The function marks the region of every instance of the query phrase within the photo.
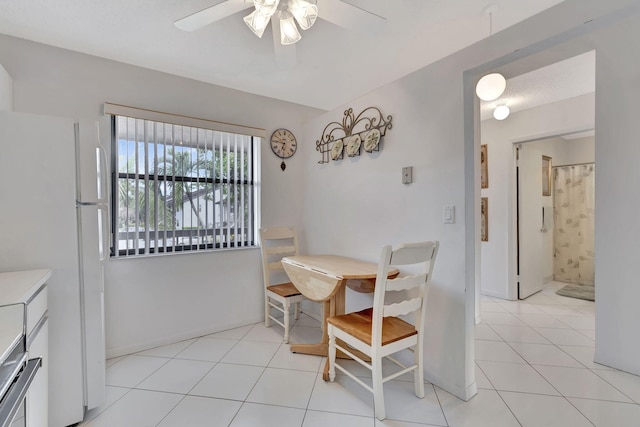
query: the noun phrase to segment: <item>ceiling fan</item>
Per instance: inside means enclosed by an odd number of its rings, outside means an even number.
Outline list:
[[[255,10],[244,18],[245,22],[258,37],[262,37],[267,25],[271,22],[276,58],[278,63],[282,65],[294,65],[296,61],[296,50],[294,45],[301,37],[296,27],[296,21],[302,30],[310,28],[318,17],[333,23],[341,27],[362,32],[369,34],[376,31],[385,18],[340,0],[224,0],[224,1],[175,21],[176,28],[186,31],[193,31],[247,9],[254,8]]]

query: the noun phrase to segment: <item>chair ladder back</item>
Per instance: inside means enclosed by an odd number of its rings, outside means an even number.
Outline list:
[[[289,245],[287,246],[278,246],[266,247],[265,249],[267,253],[267,255],[272,256],[288,256],[296,253],[296,247],[293,245]]]
[[[284,270],[280,261],[274,261],[276,262],[271,262],[267,264],[267,268],[269,272],[275,272],[273,271]]]
[[[403,315],[405,315],[420,309],[422,304],[422,297],[417,297],[397,303],[392,303],[384,306],[383,308],[382,317],[397,317]]]
[[[427,275],[426,271],[425,273],[414,275],[410,275],[387,280],[386,287],[386,291],[396,291],[407,290],[415,288],[420,286],[426,283]]]
[[[260,229],[260,240],[262,256],[264,281],[266,287],[271,286],[271,275],[272,273],[284,270],[280,261],[283,257],[297,255],[298,251],[297,233],[293,228],[282,226],[265,228]]]
[[[395,250],[392,254],[390,264],[394,266],[398,266],[422,263],[430,260],[434,258],[437,242],[428,242],[424,243],[412,243],[404,244]]]
[[[420,333],[426,307],[427,293],[436,254],[440,242],[429,242],[404,244],[395,250],[389,245],[383,247],[376,282],[374,294],[372,328],[372,345],[379,345],[382,339],[382,318],[391,316],[395,317],[415,312],[415,329]],[[416,274],[400,276],[393,279],[388,279],[388,271],[392,267],[415,266]],[[385,305],[385,295],[387,291],[404,291],[408,294],[405,300]],[[411,290],[418,289],[417,295]]]
[[[295,238],[296,233],[294,228],[285,226],[273,226],[275,227],[264,228],[260,230],[261,234],[261,239],[272,240],[287,239],[291,239]]]
[[[288,246],[279,246],[265,247],[267,266],[270,271],[279,270],[284,270],[280,261],[283,257],[288,256],[293,256],[297,254],[296,249],[294,245]]]
[[[387,279],[386,284],[386,292],[393,291],[411,291],[418,288],[417,296],[413,298],[409,298],[402,301],[384,305],[383,310],[382,317],[396,317],[410,313],[420,309],[422,303],[422,299],[424,295],[427,273],[422,273],[422,274],[400,277],[393,279]]]

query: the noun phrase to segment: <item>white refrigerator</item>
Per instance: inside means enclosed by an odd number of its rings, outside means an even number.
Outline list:
[[[105,348],[103,264],[108,254],[108,190],[106,153],[100,142],[97,121],[76,122],[72,119],[4,112],[0,112],[0,272],[47,268],[53,271],[48,290],[49,328],[49,427],[63,427],[82,421],[85,410],[100,406],[105,400]]]

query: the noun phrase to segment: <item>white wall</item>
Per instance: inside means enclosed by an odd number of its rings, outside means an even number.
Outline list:
[[[13,80],[9,74],[1,64],[0,66],[0,111],[13,111]]]
[[[481,290],[483,294],[509,299],[516,299],[515,288],[511,286],[515,272],[515,238],[510,232],[515,223],[515,192],[514,143],[541,139],[548,142],[537,142],[553,159],[553,164],[558,164],[556,158],[566,164],[568,158],[578,160],[589,157],[589,150],[577,150],[575,155],[565,154],[566,150],[557,148],[546,137],[593,129],[595,118],[595,95],[594,93],[514,113],[505,120],[499,121],[492,119],[483,121],[481,131],[482,144],[488,144],[489,188],[482,190],[482,195],[489,198],[490,213],[489,220],[489,242],[481,242]],[[578,142],[566,142],[570,147]],[[552,202],[546,201],[547,206]],[[545,277],[550,273],[546,272]]]
[[[316,110],[110,61],[5,36],[0,36],[0,55],[8,72],[17,77],[14,81],[14,107],[16,111],[81,118],[100,118],[103,143],[110,146],[109,121],[102,113],[101,105],[106,101],[138,107],[264,128],[269,136],[275,128],[286,126],[300,137],[303,123],[310,117],[319,114]],[[263,285],[259,250],[255,248],[223,252],[151,257],[140,259],[110,260],[105,267],[105,294],[107,350],[109,356],[119,355],[182,339],[259,321],[263,315]],[[261,145],[262,166],[260,188],[262,192],[262,223],[300,226],[302,181],[299,177],[304,166],[303,153],[316,147],[310,142],[300,139],[298,154],[288,161],[286,172],[280,170],[280,160],[272,154],[268,142]]]
[[[465,377],[466,339],[465,291],[464,180],[463,152],[462,99],[449,95],[460,91],[462,83],[461,74],[446,74],[447,65],[430,67],[312,120],[305,128],[305,139],[319,140],[323,129],[331,121],[341,121],[345,109],[352,108],[356,115],[369,106],[379,107],[385,117],[391,114],[393,126],[383,139],[380,152],[374,153],[363,152],[359,156],[319,165],[320,152],[308,152],[304,160],[310,166],[306,172],[304,220],[309,237],[306,249],[313,253],[334,253],[377,262],[383,245],[424,240],[439,240],[441,245],[435,267],[428,307],[425,361],[428,379],[457,395],[467,399],[475,394],[475,384],[472,378]],[[370,296],[347,291],[347,311],[370,304]],[[444,225],[442,219],[443,205],[455,205],[457,223]],[[405,186],[401,181],[401,168],[413,165],[413,183]],[[444,100],[443,104],[429,100]]]
[[[557,166],[587,163],[591,163],[595,161],[595,140],[594,136],[590,136],[574,139],[564,140],[560,146],[555,159],[554,157],[553,166]]]
[[[640,55],[640,20],[637,15],[614,28],[607,28],[594,39],[597,54],[596,69],[596,139],[595,155],[597,171],[595,185],[595,232],[596,248],[595,283],[607,283],[606,287],[596,285],[596,344],[595,361],[640,375],[640,342],[637,338],[640,322],[638,274],[640,223],[637,219],[640,206],[637,187],[640,180],[640,170],[637,166],[640,155],[640,145],[638,139],[637,123],[640,116],[638,59]]]

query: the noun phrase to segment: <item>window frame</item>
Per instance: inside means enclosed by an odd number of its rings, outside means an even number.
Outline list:
[[[233,125],[233,130],[249,129],[251,134],[229,132],[230,125],[223,123],[224,130],[215,129],[211,126],[193,126],[220,122],[189,118],[189,123],[172,123],[179,120],[166,121],[168,114],[161,113],[163,121],[112,112],[112,205],[111,214],[112,232],[111,257],[126,258],[163,254],[194,253],[205,251],[225,250],[257,246],[258,237],[260,149],[262,138],[258,129]],[[198,160],[202,149],[205,157],[211,156],[211,176],[190,176],[186,174],[150,174],[146,158],[144,168],[137,164],[133,172],[126,167],[124,171],[120,171],[118,154],[120,137],[117,127],[118,116],[142,121],[145,127],[150,122],[164,126],[180,126],[190,132],[195,131],[197,141],[200,130],[217,132],[212,135],[221,139],[217,144],[212,138],[211,147],[200,146],[200,142],[192,142],[188,147],[194,151]],[[148,220],[149,211],[143,214],[145,224],[141,226],[137,219],[135,223],[138,230],[119,230],[120,184],[121,180],[132,180],[148,194],[147,186],[169,182],[173,185],[186,182],[205,186],[204,192],[197,196],[211,202],[213,219],[210,227],[207,219],[205,227],[183,228],[177,224],[176,214],[181,211],[176,203],[172,208],[173,226],[169,229],[158,230],[157,210],[153,221]],[[240,208],[247,221],[217,226],[216,205],[226,202],[228,214]],[[160,140],[145,138],[145,147],[152,146],[156,162],[158,159],[158,146],[168,147],[164,140]],[[233,190],[234,195],[242,194],[240,201],[230,202],[229,192],[224,191],[225,186]],[[125,144],[135,146],[141,142],[135,136]],[[237,137],[249,137],[249,141],[238,143]],[[178,238],[189,239],[189,243],[178,243]],[[120,248],[120,241],[127,241],[126,248]],[[223,164],[216,165],[216,161],[227,163],[225,171]],[[245,177],[239,172],[247,168]],[[189,213],[192,225],[194,212]],[[228,140],[223,142],[225,134],[229,134]],[[134,242],[133,247],[129,246],[130,241]],[[217,152],[221,157],[216,160]],[[178,153],[172,152],[172,157]],[[144,156],[149,157],[148,151]],[[173,149],[177,147],[174,142]]]

